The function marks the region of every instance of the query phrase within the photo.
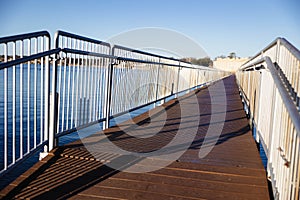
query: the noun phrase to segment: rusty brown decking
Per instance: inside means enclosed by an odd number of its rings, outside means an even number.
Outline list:
[[[43,160],[38,163],[12,183],[1,191],[1,196],[5,198],[62,199],[157,199],[269,199],[266,175],[248,124],[239,95],[237,86],[235,82],[235,78],[232,76],[224,80],[227,97],[227,109],[225,122],[223,130],[214,148],[206,157],[199,159],[198,153],[208,128],[211,117],[211,103],[208,88],[196,90],[201,116],[197,134],[189,148],[180,158],[169,165],[159,170],[146,173],[131,173],[115,170],[101,163],[104,162],[113,162],[123,155],[104,152],[95,159],[79,141],[66,145],[55,150]],[[180,120],[180,110],[176,100],[172,100],[163,105],[167,110],[167,119],[163,129],[156,135],[150,138],[138,140],[120,131],[118,127],[111,128],[104,133],[117,145],[136,152],[150,151],[165,145],[175,136]],[[121,126],[125,127],[133,134],[151,134],[151,126],[147,126],[149,114],[145,113],[133,119],[141,126],[133,129],[124,122]],[[190,109],[190,120],[193,120],[193,104]],[[157,116],[153,116],[150,124],[155,122]],[[224,106],[224,102],[219,103],[213,106]],[[155,161],[147,163],[149,166],[155,165]],[[123,165],[132,164],[130,160]],[[185,132],[190,133],[187,125]],[[189,95],[184,95],[187,100]]]

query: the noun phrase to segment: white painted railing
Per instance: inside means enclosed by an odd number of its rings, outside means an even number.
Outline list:
[[[299,199],[299,189],[300,163],[299,159],[300,143],[300,126],[299,103],[299,65],[300,57],[299,51],[284,39],[280,38],[274,42],[262,51],[262,53],[255,56],[248,62],[242,66],[236,74],[238,82],[244,102],[247,106],[247,111],[251,119],[253,128],[256,132],[256,141],[261,143],[267,156],[268,161],[267,166],[268,175],[272,183],[273,191],[275,199]]]
[[[182,93],[187,92],[199,86],[222,78],[230,74],[229,73],[205,67],[197,66],[179,60],[119,46],[111,48],[110,44],[89,38],[61,31],[56,32],[54,43],[54,49],[50,49],[50,36],[47,31],[0,38],[0,100],[0,128],[3,132],[0,148],[1,158],[0,175],[6,173],[19,163],[43,148],[46,153],[52,150],[57,144],[58,137],[74,132],[78,129],[97,123],[104,123],[103,127],[107,128],[111,119],[126,113],[168,98],[173,98]]]
[[[54,55],[59,52],[59,49],[50,50],[50,37],[49,33],[45,31],[0,38],[0,50],[1,54],[0,73],[0,113],[1,155],[1,163],[0,174],[21,162],[32,155],[37,151],[42,149],[48,142],[49,113],[50,75],[51,68],[49,62],[49,56]]]

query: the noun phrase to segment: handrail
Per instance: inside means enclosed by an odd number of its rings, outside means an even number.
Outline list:
[[[299,175],[300,170],[299,166],[300,132],[300,114],[295,100],[294,93],[291,93],[290,85],[286,84],[284,76],[274,62],[267,55],[259,59],[246,64],[236,72],[237,80],[239,86],[242,93],[242,97],[247,98],[246,107],[251,120],[250,123],[253,127],[256,141],[261,143],[268,159],[267,168],[268,175],[271,181],[273,192],[275,199],[297,199],[299,196],[299,188],[300,184]]]
[[[269,49],[275,45],[277,45],[277,41],[281,39],[282,38],[278,37],[276,39],[272,41],[269,45],[264,48],[262,49],[264,50],[262,50],[254,55],[255,56],[250,57],[252,58],[250,59],[241,66],[241,68],[246,65],[259,56],[261,56],[263,52],[265,52]]]
[[[242,65],[240,69],[241,69],[256,58],[263,55],[263,53],[270,49],[271,48],[279,43],[286,47],[292,54],[300,60],[300,51],[287,40],[284,38],[279,37],[274,40],[266,47],[262,50],[256,54],[250,59]],[[272,61],[275,62],[277,61]]]
[[[106,58],[115,59],[118,57],[111,55],[110,55],[99,53],[92,52],[79,50],[68,48],[62,48],[61,50],[62,52],[75,54],[82,55],[95,56],[93,57]]]
[[[266,57],[265,60],[267,64],[268,69],[269,69],[272,76],[281,96],[293,123],[295,127],[297,134],[300,135],[300,115],[296,106],[292,100],[281,79],[280,78],[274,65],[269,57]]]
[[[264,57],[268,56],[270,59],[278,69],[280,76],[284,81],[288,88],[291,95],[299,108],[300,110],[300,84],[299,80],[300,72],[300,51],[288,41],[284,38],[278,38],[275,40],[260,52],[254,56],[247,62],[242,65],[239,70],[243,70],[249,66],[254,62]]]

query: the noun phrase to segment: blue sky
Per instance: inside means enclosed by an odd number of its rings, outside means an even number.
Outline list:
[[[135,0],[87,0],[83,1],[71,0],[54,0],[50,1],[32,0],[23,1],[11,0],[2,0],[0,4],[0,37],[15,34],[23,33],[40,30],[48,30],[52,35],[57,30],[63,30],[95,38],[101,40],[105,40],[119,33],[133,29],[145,27],[156,27],[169,29],[177,31],[191,38],[201,45],[212,58],[221,55],[227,55],[231,52],[236,52],[238,56],[244,57],[254,55],[278,36],[287,38],[291,42],[300,49],[300,4],[295,0],[226,0],[184,0],[179,1],[173,0],[153,0],[149,1]]]

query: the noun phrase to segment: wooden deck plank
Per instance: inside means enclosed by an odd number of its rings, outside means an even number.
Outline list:
[[[0,195],[8,199],[19,198],[54,199],[63,199],[67,198],[74,199],[269,199],[266,175],[255,143],[252,137],[250,128],[239,96],[239,92],[233,76],[224,80],[227,102],[217,101],[212,105],[218,107],[227,106],[225,122],[222,132],[216,144],[210,153],[204,158],[198,158],[199,151],[202,145],[211,120],[211,114],[212,103],[210,97],[210,91],[206,88],[195,91],[198,99],[200,112],[200,120],[196,137],[186,152],[176,161],[161,169],[145,173],[131,173],[119,171],[111,168],[103,163],[113,162],[124,156],[120,154],[108,151],[96,152],[89,152],[80,140],[56,149],[42,161],[38,163],[1,191]],[[155,127],[160,125],[160,108],[155,108],[149,113],[145,113],[133,119],[139,126],[134,127],[128,122],[124,122],[117,127],[113,127],[105,131],[106,136],[117,145],[129,151],[140,152],[153,151],[166,145],[176,134],[181,122],[180,108],[175,98],[161,106],[167,110],[167,118],[161,131],[154,136],[146,139],[137,139],[133,136],[148,136],[152,134]],[[192,92],[183,97],[185,106],[191,111],[185,117],[183,127],[188,135],[195,116],[193,105],[189,99]],[[140,167],[154,167],[157,160],[144,159],[145,163],[136,163]],[[87,138],[96,141],[99,135],[95,134]],[[126,129],[125,135],[119,128]],[[132,160],[123,164],[128,165]],[[223,113],[214,113],[215,116]],[[151,120],[148,119],[151,114]]]

